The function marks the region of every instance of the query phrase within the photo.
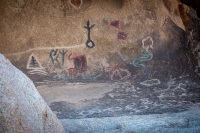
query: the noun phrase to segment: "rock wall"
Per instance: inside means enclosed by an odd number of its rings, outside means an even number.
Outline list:
[[[177,0],[150,0],[147,2],[143,0],[61,0],[57,1],[49,0],[48,1],[42,0],[33,1],[33,0],[9,0],[0,2],[1,22],[0,44],[1,46],[0,52],[4,54],[19,68],[35,81],[53,80],[76,81],[93,81],[104,80],[118,81],[142,79],[144,80],[157,79],[165,81],[172,77],[187,76],[193,76],[198,74],[197,68],[200,66],[197,57],[199,53],[195,54],[190,50],[187,36],[188,26],[183,19],[183,15],[187,16],[187,12],[181,15],[182,11],[180,7],[184,5]],[[190,16],[185,18],[191,20]]]
[[[62,125],[44,101],[34,86],[32,81],[25,75],[20,71],[13,66],[7,59],[0,54],[0,76],[1,74],[0,81],[0,132],[3,133],[59,133],[65,133],[65,131]]]
[[[197,13],[194,9],[190,8],[189,8],[184,4],[180,6],[180,9],[183,15],[181,15],[183,19],[183,21],[187,28],[186,35],[187,33],[187,45],[190,53],[191,52],[193,55],[194,56],[189,58],[194,58],[192,63],[193,63],[195,67],[194,69],[197,74],[200,75],[200,29],[200,20],[197,16]]]

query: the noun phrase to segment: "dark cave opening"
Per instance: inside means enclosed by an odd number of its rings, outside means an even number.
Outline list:
[[[196,10],[198,18],[199,16],[200,18],[200,1],[198,0],[180,0],[181,2],[191,7],[195,10]]]

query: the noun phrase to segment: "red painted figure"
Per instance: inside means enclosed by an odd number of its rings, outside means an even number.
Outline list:
[[[78,56],[71,58],[72,54],[73,53],[69,54],[68,58],[69,60],[73,60],[74,66],[73,68],[69,68],[68,70],[71,74],[75,68],[76,71],[77,70],[82,73],[87,71],[88,66],[87,65],[87,60],[85,55]]]

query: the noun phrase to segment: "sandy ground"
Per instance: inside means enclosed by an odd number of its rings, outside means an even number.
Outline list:
[[[97,99],[101,98],[102,97],[107,93],[111,91],[115,88],[119,86],[118,85],[113,83],[73,83],[64,83],[64,84],[57,85],[59,84],[54,85],[54,84],[38,86],[37,88],[40,93],[48,104],[51,105],[49,104],[53,102],[64,101],[70,103],[76,104],[80,104],[88,100]]]

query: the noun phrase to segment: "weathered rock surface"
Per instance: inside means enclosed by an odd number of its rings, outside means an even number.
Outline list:
[[[74,119],[91,118],[112,117],[127,116],[138,115],[142,115],[170,113],[175,113],[184,111],[188,110],[193,107],[200,107],[200,82],[194,82],[193,80],[189,80],[186,76],[181,78],[177,78],[171,79],[166,82],[161,82],[157,79],[144,81],[140,83],[139,81],[131,82],[126,82],[104,83],[70,83],[56,82],[49,83],[45,85],[37,86],[38,91],[39,91],[52,110],[56,114],[59,119]]]
[[[66,128],[67,126],[69,130],[67,133],[73,132],[80,133],[199,133],[200,129],[200,114],[199,116],[200,111],[199,108],[194,108],[189,111],[178,113],[165,114],[147,115],[126,116],[118,117],[112,117],[96,118],[74,119],[65,119],[61,120],[61,121]]]
[[[178,77],[184,75],[189,75],[193,78],[199,74],[200,61],[199,60],[199,38],[197,30],[193,30],[200,28],[196,25],[189,29],[190,25],[193,21],[195,14],[190,15],[192,10],[191,8],[183,4],[178,0],[149,0],[148,2],[144,0],[102,0],[63,0],[59,1],[47,0],[40,0],[36,1],[30,0],[8,0],[0,2],[1,21],[0,36],[0,52],[4,53],[13,63],[30,77],[34,82],[39,81],[53,80],[74,81],[90,81],[105,80],[118,81],[131,80],[134,78],[145,80],[159,79],[161,81],[165,81],[170,79],[170,77]],[[195,17],[195,23],[199,23],[199,19]],[[87,23],[88,19],[90,23]]]
[[[53,0],[8,0],[4,1],[0,1],[0,52],[5,54],[11,61],[16,66],[31,78],[43,94],[52,109],[60,119],[65,119],[101,117],[112,117],[126,115],[181,112],[187,110],[191,107],[199,107],[200,102],[199,97],[200,53],[200,32],[199,19],[192,8],[181,3],[180,0],[72,0],[61,0],[57,1]],[[71,88],[81,87],[68,93],[70,89],[71,82],[97,82],[91,84],[86,87],[83,85],[78,86],[72,85]],[[121,83],[127,82],[117,87],[111,88],[107,85],[114,82]],[[82,127],[75,123],[77,125],[72,132],[81,132]],[[102,90],[101,90],[99,82],[107,82]],[[69,120],[65,126],[73,126]],[[86,91],[89,86],[94,89],[91,91]],[[82,105],[76,109],[75,104]],[[99,94],[91,96],[91,92]],[[85,130],[86,133],[92,130]],[[99,86],[95,88],[95,83]]]
[[[47,105],[42,98],[34,86],[33,82],[24,74],[13,66],[4,56],[0,54],[0,133],[65,133],[65,131],[62,125]]]

